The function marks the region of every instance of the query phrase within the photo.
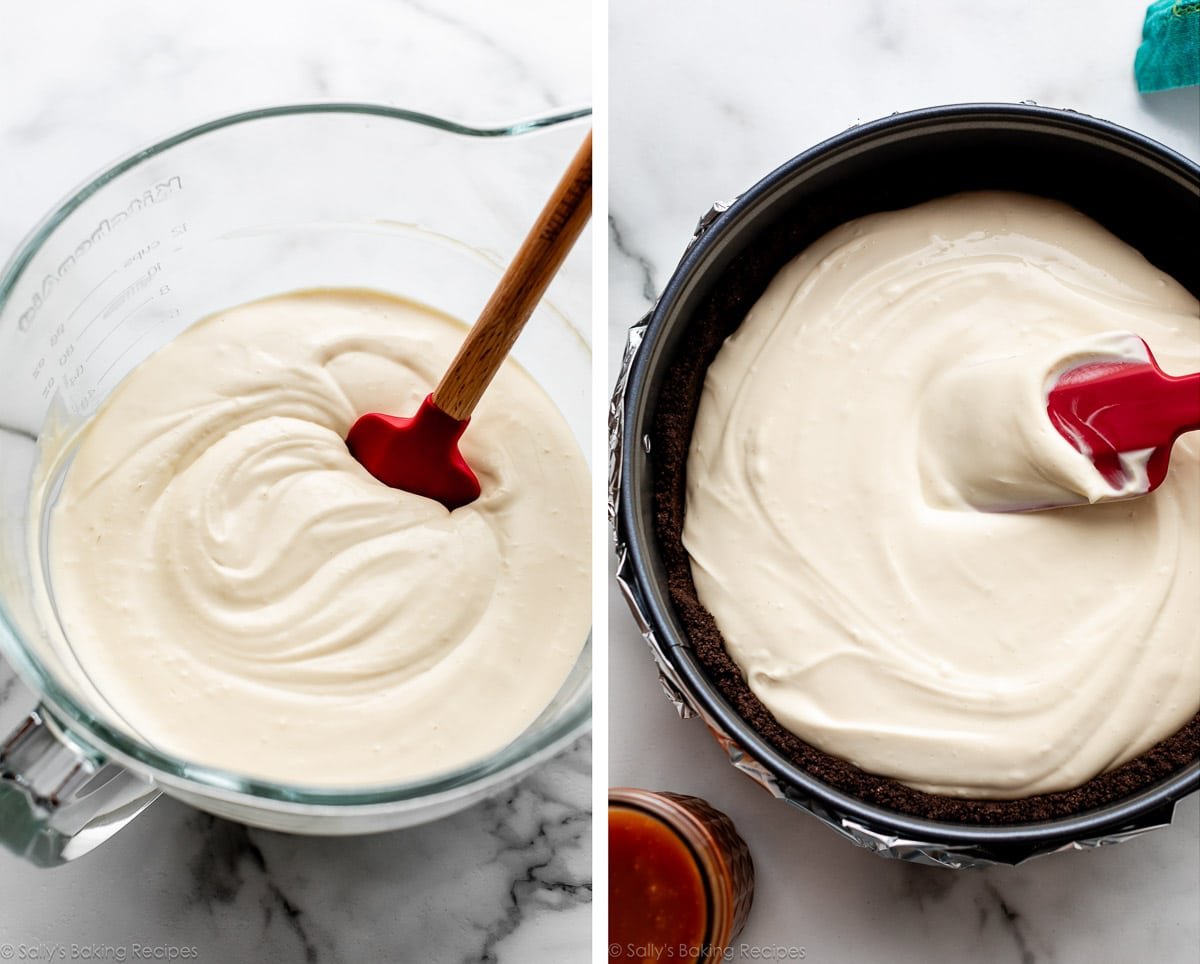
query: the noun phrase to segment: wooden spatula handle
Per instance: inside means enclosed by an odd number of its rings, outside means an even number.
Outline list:
[[[460,421],[467,419],[502,363],[591,214],[592,160],[592,137],[590,131],[457,354],[433,393],[433,399],[438,408]]]

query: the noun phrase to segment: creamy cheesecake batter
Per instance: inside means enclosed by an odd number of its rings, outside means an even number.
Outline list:
[[[343,440],[357,416],[371,410],[410,415],[433,386],[465,336],[466,326],[425,307],[370,292],[326,291],[282,296],[228,310],[197,324],[145,361],[117,388],[83,433],[52,515],[48,554],[55,602],[71,646],[91,682],[131,729],[151,744],[188,760],[292,784],[371,785],[423,777],[474,761],[515,739],[551,701],[577,660],[589,628],[589,482],[586,464],[569,428],[543,390],[512,361],[500,369],[460,445],[483,486],[479,500],[452,513],[436,502],[386,487],[353,460]]]
[[[1200,440],[1194,432],[1178,440],[1165,484],[1145,498],[1111,502],[1094,467],[1057,434],[1044,412],[1046,383],[1060,366],[1093,352],[1123,352],[1124,331],[1143,336],[1168,374],[1200,370],[1200,305],[1176,282],[1080,213],[1051,201],[1004,193],[969,193],[852,221],[825,236],[780,272],[708,369],[691,442],[683,535],[699,599],[713,615],[750,688],[782,725],[827,753],[927,792],[972,798],[1010,799],[1071,788],[1136,756],[1181,727],[1200,707]],[[1054,493],[1100,504],[1038,512],[979,512],[980,503],[1031,504],[1048,493],[1028,489],[1046,481]],[[980,494],[980,466],[1016,466],[1011,485]]]
[[[973,507],[987,511],[1019,511],[1110,501],[1144,495],[1149,489],[1148,463],[1153,449],[1117,453],[1123,476],[1118,485],[1099,472],[1089,456],[1067,442],[1045,415],[1050,390],[1063,374],[1082,365],[1096,363],[1150,363],[1146,344],[1133,333],[1113,331],[1010,355],[976,358],[935,374],[921,402],[919,444],[920,467],[928,501],[946,507]]]

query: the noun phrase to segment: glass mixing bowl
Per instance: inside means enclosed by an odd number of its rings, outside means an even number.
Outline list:
[[[170,756],[130,735],[86,682],[61,627],[39,616],[54,593],[37,548],[44,540],[56,481],[37,478],[38,438],[51,428],[69,431],[87,421],[128,371],[192,323],[222,308],[290,290],[331,287],[373,288],[417,300],[468,322],[473,321],[585,133],[590,110],[578,110],[497,127],[475,128],[405,111],[357,103],[286,106],[236,115],[185,131],[116,163],[74,192],[35,228],[0,273],[0,541],[0,650],[41,702],[0,746],[0,843],[41,866],[80,856],[121,829],[162,791],[225,818],[283,831],[320,834],[371,833],[425,822],[459,810],[501,789],[581,735],[591,722],[591,641],[553,701],[520,738],[485,760],[426,780],[364,789],[324,789],[317,774],[288,785],[253,780]],[[589,245],[586,236],[568,259],[513,352],[558,405],[585,453],[589,452]]]

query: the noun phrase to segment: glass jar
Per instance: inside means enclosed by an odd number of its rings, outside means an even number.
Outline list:
[[[609,790],[609,960],[668,960],[694,962],[725,959],[729,947],[745,925],[753,901],[754,869],[749,849],[728,817],[697,796],[622,787]]]

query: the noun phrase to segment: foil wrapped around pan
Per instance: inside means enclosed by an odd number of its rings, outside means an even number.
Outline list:
[[[1126,822],[1110,833],[1027,850],[1015,861],[1009,852],[982,844],[952,844],[906,838],[881,832],[829,810],[819,801],[798,794],[784,783],[765,765],[748,752],[689,694],[667,655],[665,642],[659,639],[648,613],[644,612],[636,585],[636,577],[620,516],[622,454],[626,445],[650,446],[649,437],[630,439],[625,422],[625,404],[629,377],[653,315],[653,310],[629,329],[621,366],[610,402],[608,416],[609,473],[608,484],[608,514],[617,560],[616,579],[641,635],[651,650],[664,693],[683,720],[699,716],[727,755],[732,766],[756,782],[774,796],[810,814],[848,840],[880,856],[916,863],[959,869],[1013,864],[1055,852],[1093,849],[1117,844],[1171,824],[1175,804],[1153,809],[1134,822]],[[688,247],[694,244],[730,206],[718,202],[700,219]]]

